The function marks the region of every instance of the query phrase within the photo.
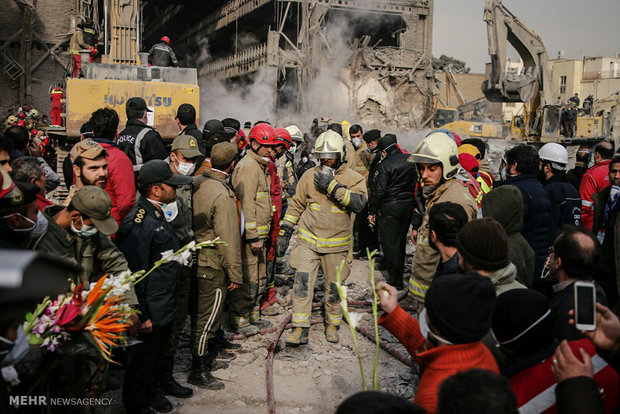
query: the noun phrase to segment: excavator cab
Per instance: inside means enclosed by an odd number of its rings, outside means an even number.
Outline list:
[[[433,128],[440,128],[444,125],[458,120],[458,110],[450,108],[437,108],[433,120]]]

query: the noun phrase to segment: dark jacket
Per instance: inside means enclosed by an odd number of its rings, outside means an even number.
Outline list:
[[[397,147],[393,147],[388,154],[378,165],[375,172],[370,189],[369,208],[369,214],[376,214],[381,207],[402,202],[409,202],[413,205],[415,200],[414,196],[417,174],[415,164],[407,161],[409,155],[401,152]]]
[[[178,66],[178,61],[174,52],[171,47],[167,43],[163,41],[154,45],[149,51],[149,63],[154,66]]]
[[[605,413],[605,409],[597,382],[592,378],[584,376],[579,376],[566,379],[558,383],[555,389],[557,412],[560,414],[580,414],[584,413],[597,414],[601,414]]]
[[[508,236],[508,255],[510,262],[514,264],[517,268],[517,279],[527,286],[531,286],[534,274],[535,255],[533,250],[520,232],[523,222],[523,198],[517,187],[510,185],[504,185],[493,190],[483,197],[481,207],[483,216],[495,218],[504,228]]]
[[[197,157],[196,164],[195,162],[196,167],[192,174],[195,174],[202,165],[205,159],[206,150],[206,146],[204,141],[202,132],[199,130],[195,124],[190,124],[183,129],[178,135],[188,135],[193,137],[197,140],[198,144],[199,150],[203,155]]]
[[[567,313],[574,308],[574,286],[572,282],[556,293],[551,299],[549,304],[551,311],[555,316],[554,334],[556,339],[560,341],[565,340],[571,341],[585,338],[574,325],[569,324],[570,315]],[[598,283],[594,282],[596,289],[596,302],[606,306],[608,302],[605,294],[602,288]]]
[[[593,233],[598,236],[600,231],[604,231],[604,238],[601,244],[600,270],[604,273],[615,273],[617,278],[620,271],[620,213],[620,201],[616,202],[615,206],[610,205],[607,214],[607,220],[605,220],[605,214],[611,190],[611,185],[593,195],[594,204]]]
[[[561,233],[562,229],[565,225],[572,225],[579,226],[581,221],[581,198],[578,191],[567,181],[566,174],[562,172],[553,176],[544,183],[544,189],[552,205],[551,215],[552,219],[552,228],[551,239],[552,241]]]
[[[142,270],[149,271],[157,261],[162,258],[162,253],[168,251],[177,251],[179,246],[173,229],[165,220],[161,211],[145,198],[141,197],[136,203],[135,207],[123,221],[117,234],[117,240],[119,248],[124,254],[133,273]],[[176,291],[179,278],[180,264],[175,262],[166,262],[156,269],[143,280],[134,287],[139,302],[140,320],[143,322],[150,319],[154,327],[165,327],[174,321],[176,305]]]
[[[585,166],[576,165],[575,168],[572,169],[567,172],[567,179],[569,183],[571,183],[579,192],[581,180],[583,176],[587,170],[587,165]]]
[[[304,163],[300,161],[297,166],[296,169],[296,175],[298,180],[301,179],[301,178],[306,171],[311,169],[316,166],[315,162],[309,159],[308,158],[308,162]]]
[[[523,199],[523,225],[521,229],[521,233],[533,249],[535,254],[535,261],[534,274],[538,275],[542,270],[548,254],[548,249],[552,242],[551,235],[552,228],[551,207],[551,203],[545,191],[539,181],[532,174],[521,174],[506,179],[505,184],[516,186],[521,191]]]
[[[125,129],[120,132],[116,143],[128,156],[134,166],[134,171],[139,171],[141,165],[153,159],[166,159],[169,154],[165,148],[161,137],[155,129],[136,119],[132,119],[127,121]],[[144,129],[148,129],[139,142],[137,142],[137,138]],[[136,147],[139,147],[139,154],[136,154]]]

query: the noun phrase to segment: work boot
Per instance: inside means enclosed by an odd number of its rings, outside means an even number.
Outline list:
[[[236,354],[229,352],[221,347],[219,343],[216,338],[210,338],[208,347],[209,345],[210,352],[215,352],[217,359],[225,361],[229,361],[236,358]]]
[[[243,347],[239,344],[230,342],[226,339],[224,335],[224,331],[220,329],[217,329],[215,336],[218,346],[222,349],[235,351],[233,350],[239,350]]]
[[[154,410],[160,413],[167,413],[172,411],[173,407],[172,403],[165,397],[159,389],[155,389],[149,393],[149,397],[148,398],[150,407]]]
[[[173,358],[167,358],[163,365],[162,373],[161,371],[159,381],[159,386],[161,393],[179,398],[189,398],[193,396],[193,391],[191,388],[183,386],[176,381],[172,374],[174,362]]]
[[[295,347],[300,345],[307,344],[309,340],[309,328],[305,327],[295,327],[293,333],[288,336],[285,340],[286,346]]]
[[[242,334],[248,337],[258,334],[259,330],[257,326],[250,324],[247,325],[242,327],[237,327],[236,332],[240,334]]]
[[[261,310],[261,314],[267,316],[273,316],[277,315],[281,313],[281,308],[279,304],[278,303],[274,303],[274,304],[268,306],[262,309]]]
[[[197,355],[192,355],[192,366],[187,381],[189,383],[205,389],[214,390],[219,390],[224,388],[224,384],[213,377],[208,368],[206,357],[202,357]]]
[[[257,327],[260,330],[271,327],[272,325],[272,323],[266,320],[262,319],[256,319],[258,320],[251,321],[251,323],[252,325]]]
[[[325,337],[328,342],[334,343],[338,343],[339,341],[338,327],[337,326],[332,324],[328,324],[326,327],[325,332]]]

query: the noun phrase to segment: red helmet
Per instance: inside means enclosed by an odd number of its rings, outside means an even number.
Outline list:
[[[237,141],[237,145],[239,150],[243,150],[248,144],[248,142],[247,140],[244,132],[243,129],[240,129],[238,134]]]
[[[22,127],[26,127],[26,122],[22,119],[18,121],[17,124],[18,126]]]
[[[31,131],[31,135],[34,136],[36,136],[37,135],[39,131],[36,129],[32,129]]]
[[[18,115],[18,118],[23,119],[27,118],[26,117],[26,116],[24,112],[20,112]]]
[[[277,139],[279,144],[284,144],[287,150],[289,150],[291,145],[292,145],[292,138],[289,132],[284,128],[275,128],[275,131]]]
[[[170,44],[170,38],[167,36],[163,36],[160,40],[167,43],[168,44]]]
[[[253,140],[257,141],[260,145],[273,146],[282,143],[278,141],[276,134],[273,128],[269,124],[261,123],[254,126],[251,130],[248,136],[248,140],[251,142]]]

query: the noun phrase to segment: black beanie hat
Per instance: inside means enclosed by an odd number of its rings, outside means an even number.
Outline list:
[[[387,149],[393,145],[397,143],[397,139],[395,135],[393,134],[386,134],[385,136],[381,137],[378,141],[377,147],[379,151],[382,151]]]
[[[469,272],[462,274],[457,273],[445,275],[434,279],[426,294],[425,305],[430,322],[439,335],[453,344],[461,344],[479,341],[484,335],[488,333],[491,325],[491,318],[495,302],[495,288],[488,277],[484,277],[474,272]]]
[[[364,133],[363,138],[366,143],[377,140],[382,137],[381,136],[381,132],[375,128]]]
[[[546,347],[554,341],[554,332],[553,328],[555,320],[554,314],[550,310],[548,301],[545,295],[535,290],[527,289],[512,289],[498,296],[492,318],[492,331],[495,338],[502,347],[522,355],[527,355],[535,353]]]
[[[488,271],[494,271],[503,268],[509,264],[508,253],[508,240],[506,232],[499,222],[492,218],[488,217],[469,221],[458,233],[456,239],[456,246],[459,253],[465,262],[469,263],[474,269]]]

